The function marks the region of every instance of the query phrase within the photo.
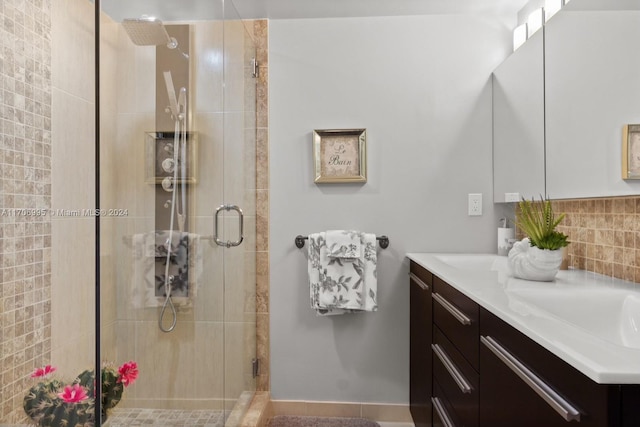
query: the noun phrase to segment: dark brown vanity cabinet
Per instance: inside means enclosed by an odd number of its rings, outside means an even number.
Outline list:
[[[411,291],[410,408],[416,427],[558,427],[562,426],[605,427],[640,427],[640,385],[598,384],[439,278],[412,261],[411,266]]]
[[[432,387],[432,361],[431,356],[432,328],[432,274],[411,261],[410,272],[410,410],[416,427],[424,427],[431,426],[432,409],[431,405]]]

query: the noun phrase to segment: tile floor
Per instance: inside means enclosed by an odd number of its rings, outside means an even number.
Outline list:
[[[136,426],[155,427],[165,426],[168,427],[223,427],[227,418],[224,412],[219,410],[178,410],[146,409],[128,408],[126,409],[115,409],[109,417],[104,427],[132,427]]]
[[[166,426],[175,427],[224,427],[226,418],[222,411],[204,410],[170,410],[148,409],[116,409],[111,415],[104,427],[133,427],[137,426],[154,427]],[[398,422],[386,422],[378,421],[379,427],[414,427],[414,423]],[[33,427],[29,425],[14,425],[0,424],[0,427]]]

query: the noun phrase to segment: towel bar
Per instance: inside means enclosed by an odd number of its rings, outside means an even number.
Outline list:
[[[388,248],[389,244],[389,239],[387,236],[383,235],[375,238],[378,242],[379,240],[379,244],[382,249],[384,249]],[[304,240],[308,240],[308,236],[305,236],[299,235],[295,237],[295,245],[299,248],[303,248],[305,244]]]

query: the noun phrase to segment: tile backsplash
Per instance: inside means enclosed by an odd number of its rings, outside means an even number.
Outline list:
[[[572,200],[561,200],[553,202],[554,211],[558,214],[565,212],[566,216],[557,229],[568,235],[571,243],[568,247],[569,265],[574,268],[581,269],[640,283],[640,196],[638,197],[622,197]]]

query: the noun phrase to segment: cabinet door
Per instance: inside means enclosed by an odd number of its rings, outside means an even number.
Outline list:
[[[481,308],[480,319],[481,338],[480,353],[480,427],[567,427],[571,426],[608,427],[620,427],[619,410],[613,405],[610,409],[609,402],[619,401],[619,387],[597,384],[551,353],[487,311]]]
[[[432,307],[430,274],[412,263],[410,285],[410,410],[416,427],[426,427],[431,425],[432,367],[432,355],[431,351],[432,333]]]

